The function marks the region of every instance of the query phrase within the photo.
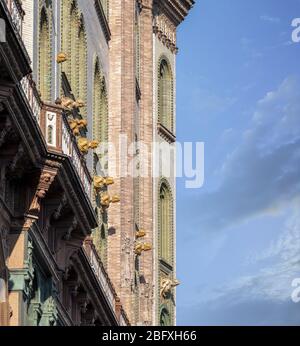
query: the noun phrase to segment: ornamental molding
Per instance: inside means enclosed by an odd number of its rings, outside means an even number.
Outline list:
[[[194,0],[154,0],[154,7],[156,12],[166,14],[168,17],[176,27],[184,20],[193,6],[195,2]]]
[[[154,33],[158,38],[167,48],[171,50],[172,53],[177,53],[178,50],[176,44],[176,27],[172,22],[164,13],[160,13],[154,17],[153,31]]]
[[[101,2],[100,0],[95,0],[95,7],[100,24],[102,28],[107,42],[109,42],[111,38],[111,33],[107,19]]]

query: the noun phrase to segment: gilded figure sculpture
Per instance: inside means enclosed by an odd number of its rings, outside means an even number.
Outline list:
[[[135,254],[139,256],[143,253],[141,252],[146,252],[152,250],[152,245],[148,243],[136,243],[135,248]]]
[[[173,288],[179,285],[181,283],[176,279],[164,278],[161,280],[160,287],[160,294],[161,298],[165,299],[168,298],[171,293]]]
[[[78,140],[78,145],[79,149],[83,154],[87,154],[89,149],[96,149],[98,147],[99,143],[98,141],[89,141],[87,138],[81,137]]]
[[[146,232],[144,230],[140,230],[136,232],[136,238],[138,239],[142,238],[146,236]]]
[[[57,56],[56,60],[58,64],[62,64],[64,62],[68,60],[67,54],[66,54],[62,52],[60,52]]]

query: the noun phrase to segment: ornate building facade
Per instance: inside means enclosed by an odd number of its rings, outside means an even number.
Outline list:
[[[176,138],[175,128],[176,60],[176,30],[193,5],[194,0],[93,0],[88,5],[86,0],[0,0],[0,16],[5,22],[6,41],[0,44],[0,296],[0,325],[171,325],[176,323],[175,302],[176,273],[175,248],[175,155],[174,151]],[[167,170],[163,164],[164,158],[161,144],[172,153]],[[152,148],[146,154],[145,147]]]

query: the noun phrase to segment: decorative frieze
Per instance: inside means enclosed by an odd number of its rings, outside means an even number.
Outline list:
[[[155,16],[154,21],[153,30],[156,35],[161,42],[169,49],[170,49],[172,53],[177,53],[176,40],[176,26],[172,23],[164,13],[160,13]]]

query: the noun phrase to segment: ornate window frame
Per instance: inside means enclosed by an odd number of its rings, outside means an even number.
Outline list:
[[[157,108],[158,130],[161,136],[171,143],[175,141],[175,137],[174,133],[175,129],[174,118],[174,76],[171,63],[168,58],[163,54],[158,61],[157,72]],[[167,76],[165,76],[165,81],[162,81],[162,67],[165,67],[164,71]],[[167,85],[161,85],[165,83]],[[163,87],[167,89],[165,91]],[[167,90],[168,87],[171,90]]]
[[[52,17],[52,8],[47,9],[46,7],[39,2],[39,6],[38,39],[38,85],[41,96],[44,101],[51,101],[51,92],[52,82],[51,84],[52,76]]]

